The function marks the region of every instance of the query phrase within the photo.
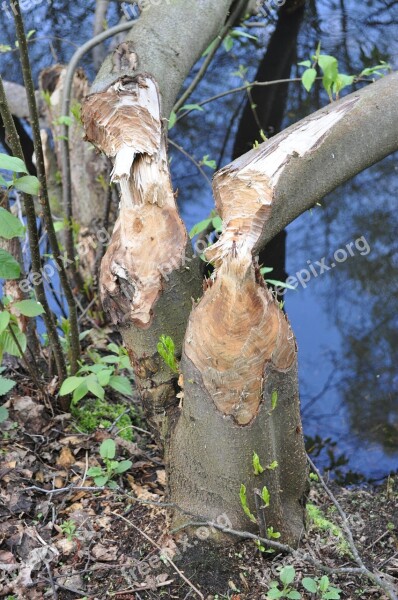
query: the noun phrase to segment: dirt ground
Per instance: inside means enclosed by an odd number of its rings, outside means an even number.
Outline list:
[[[208,533],[205,528],[192,541],[181,531],[175,539],[169,534],[167,509],[164,504],[165,471],[159,451],[152,437],[135,429],[135,441],[127,441],[102,428],[91,434],[78,432],[71,415],[55,415],[27,395],[14,394],[8,402],[9,419],[1,425],[0,504],[0,598],[34,600],[44,598],[101,600],[108,598],[139,600],[164,598],[183,599],[200,597],[199,591],[205,599],[258,600],[266,598],[272,580],[278,579],[279,569],[287,564],[295,567],[295,577],[290,589],[298,591],[302,598],[322,598],[306,591],[302,585],[302,577],[319,577],[323,574],[301,558],[259,551],[253,540],[235,541],[215,551],[206,540]],[[398,482],[390,478],[384,485],[374,489],[333,489],[348,516],[353,536],[365,564],[380,576],[398,584]],[[301,543],[300,555],[306,553],[332,569],[356,566],[342,536],[335,508],[318,482],[312,480],[309,502],[323,512],[325,522],[310,521]],[[133,464],[129,470],[114,478],[115,489],[98,490],[87,474],[88,468],[102,464],[99,452],[100,442],[111,436],[116,442],[118,460],[129,459]],[[379,599],[388,597],[371,580],[351,574],[330,574],[330,585],[340,589],[340,599]]]

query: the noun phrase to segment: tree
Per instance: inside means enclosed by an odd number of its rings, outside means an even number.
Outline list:
[[[255,497],[262,494],[260,514],[290,543],[297,543],[303,526],[306,488],[306,459],[300,422],[295,343],[290,325],[270,292],[264,286],[255,259],[262,247],[301,213],[315,205],[324,195],[363,169],[397,149],[397,75],[392,75],[308,117],[218,171],[213,186],[217,209],[225,226],[220,240],[205,252],[215,267],[215,276],[205,284],[205,294],[200,301],[201,277],[197,259],[193,259],[188,236],[178,214],[168,172],[165,125],[188,70],[218,33],[232,24],[246,3],[216,3],[162,3],[145,11],[124,42],[105,61],[83,106],[83,119],[88,139],[115,162],[111,179],[120,183],[121,195],[120,214],[101,268],[101,291],[104,306],[119,328],[130,354],[148,417],[164,444],[168,470],[170,497],[181,509],[174,512],[174,524],[180,525],[194,516],[213,520],[224,512],[235,529],[248,527],[242,504],[255,513]],[[179,383],[184,392],[176,394],[177,373],[161,359],[158,346],[161,335],[172,338],[177,359],[181,358]],[[253,454],[259,455],[262,471],[252,466]],[[186,23],[176,34],[174,22]],[[172,352],[171,341],[164,352]]]
[[[112,180],[120,186],[120,211],[109,247],[102,262],[100,286],[104,308],[121,331],[133,365],[148,419],[164,446],[168,472],[170,498],[175,503],[174,526],[179,527],[194,519],[215,520],[223,514],[234,529],[259,530],[266,537],[268,526],[280,532],[282,541],[297,545],[304,525],[304,506],[307,487],[307,464],[301,427],[297,380],[297,350],[291,326],[272,293],[265,287],[256,256],[292,220],[319,201],[329,191],[397,148],[396,97],[398,78],[394,74],[310,116],[228,164],[216,174],[213,186],[217,209],[224,226],[222,237],[204,252],[216,269],[210,280],[205,280],[202,300],[202,271],[177,208],[170,178],[167,151],[167,120],[173,121],[209,63],[215,50],[245,9],[247,2],[186,2],[166,0],[147,5],[127,37],[105,60],[81,111],[88,139],[113,162]],[[192,65],[207,47],[207,57],[192,84],[176,102],[176,97]],[[79,211],[79,193],[69,185],[64,188],[66,212],[70,227],[72,214]],[[63,71],[57,68],[43,75],[42,86],[46,93],[62,85]],[[71,166],[89,165],[88,152]],[[102,186],[96,185],[93,204],[98,206]],[[87,83],[76,81],[78,95],[83,95]],[[56,114],[60,120],[70,118],[58,105]],[[61,138],[58,163],[65,164]],[[69,129],[69,143],[75,141],[73,129]],[[185,23],[176,33],[175,22]],[[52,123],[56,138],[59,122]],[[30,98],[35,94],[30,81]],[[79,182],[85,171],[79,168]],[[43,159],[39,166],[43,177]]]

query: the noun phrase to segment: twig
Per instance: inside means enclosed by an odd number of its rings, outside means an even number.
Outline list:
[[[50,348],[54,356],[58,376],[61,381],[66,375],[66,368],[64,356],[57,332],[53,315],[50,309],[45,291],[42,277],[40,277],[34,287],[35,295],[38,302],[40,302],[44,309],[43,319],[47,330]],[[28,235],[32,266],[32,269],[35,274],[41,274],[41,264],[39,238],[34,202],[32,196],[23,193],[23,199],[27,222]],[[14,156],[24,161],[24,155],[16,128],[8,105],[2,78],[0,77],[0,111],[7,137],[7,142]]]
[[[137,531],[155,547],[162,553],[162,548],[150,537],[143,531],[135,525],[125,517],[111,510],[111,514],[112,514],[120,518],[124,521],[131,527]],[[178,575],[190,586],[202,600],[204,600],[204,596],[193,584],[180,570],[169,556],[166,556],[167,561],[170,563]]]
[[[205,179],[209,186],[212,187],[212,185],[211,181],[198,161],[189,153],[181,146],[169,138],[167,142],[178,150],[192,162],[197,168]]]
[[[201,81],[205,74],[218,49],[227,35],[231,27],[240,15],[244,7],[247,3],[247,0],[242,0],[237,6],[234,12],[231,14],[226,23],[221,30],[215,41],[213,46],[207,55],[197,74],[191,83],[175,104],[172,111],[176,113],[182,107]]]
[[[77,371],[80,352],[79,332],[76,307],[74,302],[73,293],[69,283],[57,240],[49,202],[43,151],[41,139],[39,118],[32,75],[24,26],[19,4],[19,0],[14,1],[14,18],[19,48],[23,77],[26,90],[36,158],[36,166],[41,188],[40,193],[40,202],[50,244],[54,259],[59,269],[59,276],[66,298],[69,310],[70,332],[70,353],[71,373],[73,374]]]
[[[173,580],[163,582],[159,583],[155,583],[154,585],[144,585],[139,587],[129,588],[115,592],[107,592],[109,593],[111,597],[122,595],[139,591],[152,590],[154,586],[157,588],[164,587],[170,585],[175,581]]]
[[[336,508],[342,520],[342,526],[347,536],[349,545],[355,561],[359,566],[363,574],[366,576],[384,590],[391,600],[398,600],[398,597],[393,588],[386,582],[382,580],[379,576],[368,569],[360,556],[354,541],[347,517],[343,509],[331,490],[330,490],[320,472],[308,455],[307,454],[307,459],[311,467],[311,468],[318,477],[320,482],[326,493]]]
[[[241,92],[256,86],[266,86],[294,82],[301,82],[301,78],[294,78],[290,79],[282,79],[270,81],[262,82],[255,81],[244,84],[244,85],[221,92],[204,100],[194,103],[198,106],[203,106],[209,103],[229,95]],[[195,108],[188,110],[178,117],[177,116],[176,122],[180,121],[183,118],[195,110]]]

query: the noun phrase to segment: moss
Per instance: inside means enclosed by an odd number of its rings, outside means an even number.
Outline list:
[[[89,433],[99,428],[109,428],[116,419],[126,411],[126,405],[120,404],[109,403],[104,400],[96,399],[86,399],[77,406],[73,406],[71,410],[73,417],[76,419],[79,429]],[[125,414],[118,420],[117,427],[120,431],[120,437],[129,441],[134,439],[133,431],[131,427],[132,423],[131,414]]]
[[[313,504],[308,503],[306,506],[307,515],[312,527],[313,528],[320,531],[327,532],[331,535],[336,538],[338,551],[340,555],[351,555],[350,548],[348,543],[340,527],[328,519],[326,517],[322,510]]]

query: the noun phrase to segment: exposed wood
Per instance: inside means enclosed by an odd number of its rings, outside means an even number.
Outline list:
[[[163,279],[173,268],[178,269],[183,265],[185,249],[188,241],[186,230],[178,214],[170,178],[160,113],[159,97],[157,87],[151,78],[140,75],[136,78],[123,78],[104,92],[88,96],[85,103],[83,113],[87,136],[101,151],[114,160],[112,180],[119,183],[121,192],[120,214],[114,229],[111,242],[103,259],[101,270],[101,293],[104,306],[115,324],[129,321],[139,327],[146,328],[150,326],[154,312],[154,306],[163,289]]]

